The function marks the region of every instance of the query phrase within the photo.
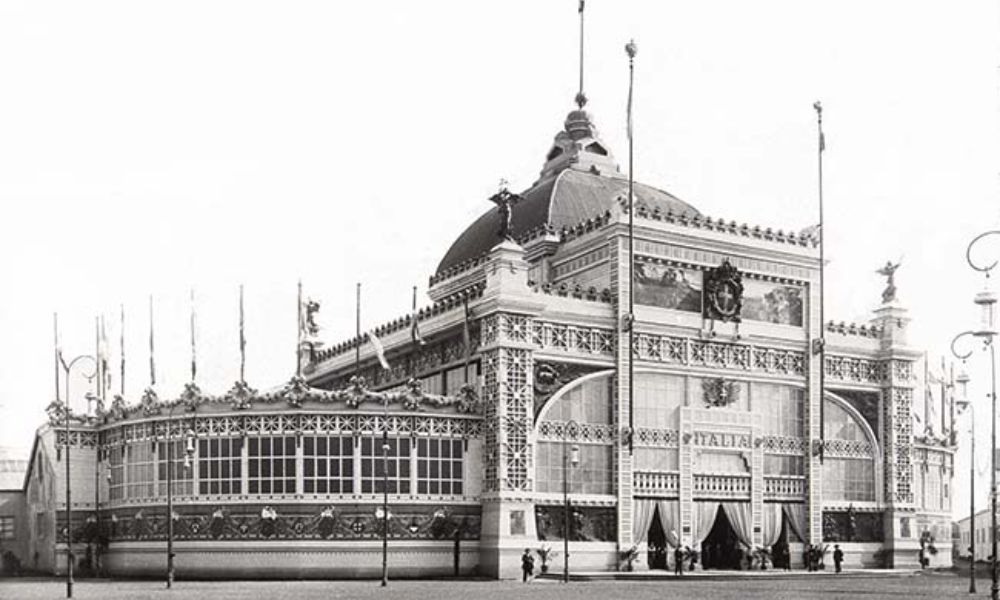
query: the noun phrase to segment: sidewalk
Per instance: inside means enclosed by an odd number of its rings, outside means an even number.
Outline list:
[[[675,575],[673,571],[653,570],[625,572],[611,571],[584,571],[570,572],[569,577],[571,581],[629,580],[638,581],[687,580],[711,581],[730,580],[750,580],[769,579],[773,580],[792,579],[841,578],[845,577],[856,578],[912,577],[922,572],[918,569],[847,569],[838,574],[831,569],[811,572],[803,569],[787,571],[770,569],[765,571],[754,570],[748,571],[708,570],[687,571],[681,576]],[[563,577],[562,572],[551,572],[538,575],[535,579],[544,580],[561,581]]]

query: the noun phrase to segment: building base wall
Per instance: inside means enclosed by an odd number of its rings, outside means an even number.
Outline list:
[[[380,578],[382,573],[382,552],[380,543],[316,543],[262,544],[175,542],[175,575],[177,579],[209,579],[222,578],[287,579]],[[454,545],[448,542],[394,543],[390,541],[388,553],[389,578],[440,577],[455,575],[455,558]],[[166,577],[166,548],[164,543],[114,543],[104,556],[103,564],[108,576]],[[477,543],[463,543],[459,553],[459,574],[465,576],[479,574],[479,549]],[[64,572],[65,560],[60,562],[60,571]]]

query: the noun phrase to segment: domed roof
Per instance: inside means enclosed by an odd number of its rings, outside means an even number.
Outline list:
[[[628,181],[619,174],[607,175],[577,169],[574,164],[573,168],[564,168],[554,176],[544,177],[521,195],[522,199],[512,210],[511,235],[516,239],[547,224],[556,230],[574,225],[612,209],[620,199],[628,196]],[[484,254],[499,243],[500,217],[497,210],[491,209],[471,224],[452,245],[438,266],[437,273]],[[636,206],[644,206],[649,210],[694,216],[700,214],[692,206],[664,191],[636,182],[634,188]]]

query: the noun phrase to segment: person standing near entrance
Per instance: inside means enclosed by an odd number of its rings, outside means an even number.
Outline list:
[[[529,548],[525,550],[521,558],[522,566],[523,582],[527,582],[529,578],[533,575],[534,561]]]
[[[839,544],[835,544],[834,548],[833,557],[835,568],[835,573],[841,573],[841,566],[843,559],[843,551],[840,549]]]
[[[674,554],[675,566],[675,575],[681,576],[683,575],[685,554],[684,550],[678,545],[675,550]]]

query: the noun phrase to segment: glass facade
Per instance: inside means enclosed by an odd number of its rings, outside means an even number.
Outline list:
[[[248,493],[253,494],[292,494],[296,492],[296,440],[294,436],[250,438],[248,442]]]
[[[353,493],[354,461],[354,442],[352,437],[342,436],[304,436],[303,441],[303,492],[309,494],[340,494]]]
[[[243,438],[213,438],[198,440],[198,485],[200,494],[242,494],[242,460]]]
[[[417,439],[417,494],[426,494],[461,495],[463,487],[463,442],[459,440],[437,439],[422,439]]]
[[[383,480],[387,484],[388,494],[409,494],[411,489],[410,472],[410,439],[390,437],[385,442],[388,446],[388,450],[383,451],[383,440],[381,436],[361,438],[361,494],[384,493]]]
[[[189,462],[186,469],[185,464],[185,450],[186,442],[182,440],[173,440],[168,443],[172,446],[170,454],[171,471],[169,475],[171,479],[173,495],[192,495],[194,491],[193,475],[194,471],[193,462]],[[166,495],[166,488],[168,476],[167,470],[168,442],[159,442],[157,446],[157,459],[158,495],[162,496]]]
[[[145,441],[126,446],[126,466],[125,471],[126,483],[126,498],[148,498],[154,496],[154,457],[152,449],[152,442]]]

